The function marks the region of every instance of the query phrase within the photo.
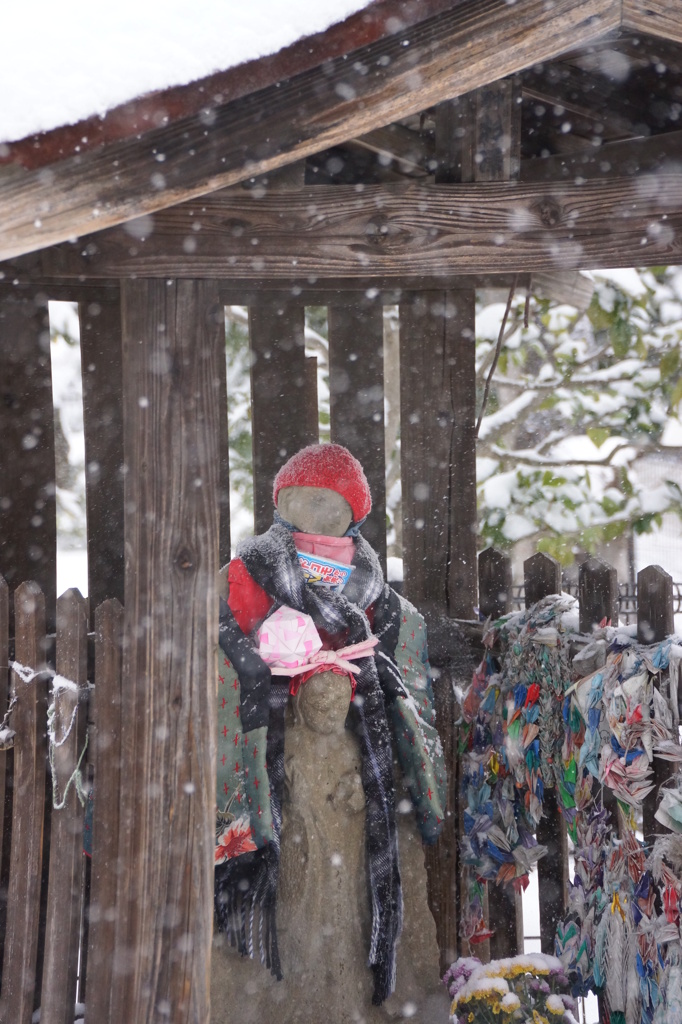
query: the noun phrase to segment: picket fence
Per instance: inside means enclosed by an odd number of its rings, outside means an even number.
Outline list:
[[[36,1009],[41,1008],[40,1024],[73,1024],[75,1003],[84,1003],[85,1024],[108,1022],[116,922],[117,878],[98,870],[98,849],[118,849],[120,788],[122,781],[121,719],[122,710],[121,647],[123,608],[117,600],[106,601],[96,609],[94,634],[88,635],[88,602],[75,590],[66,591],[56,602],[56,635],[46,636],[45,597],[36,583],[24,582],[13,592],[13,630],[8,587],[0,576],[0,717],[0,806],[5,810],[0,821],[0,1023],[29,1024]],[[547,857],[540,861],[540,909],[543,950],[550,952],[556,920],[563,912],[568,872],[565,832],[556,807],[550,807],[538,839],[550,848]],[[638,579],[638,626],[641,638],[651,643],[673,632],[673,592],[671,576],[655,565],[640,572]],[[618,587],[615,570],[599,559],[591,559],[580,568],[580,627],[588,635],[594,623],[618,619]],[[480,611],[497,617],[510,609],[513,595],[509,559],[490,548],[479,556]],[[489,952],[496,957],[522,951],[523,926],[518,904],[509,908],[496,896],[490,907],[496,934]],[[527,605],[561,589],[561,566],[547,555],[537,554],[525,563],[525,599]],[[81,797],[93,785],[96,790],[91,819],[86,817]],[[652,826],[655,797],[645,807],[645,834]],[[84,853],[83,836],[90,830],[91,857]]]

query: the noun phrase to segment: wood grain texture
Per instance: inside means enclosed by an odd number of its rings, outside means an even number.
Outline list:
[[[616,626],[618,622],[619,596],[617,570],[601,558],[591,557],[582,562],[579,568],[579,631],[589,635],[605,619]]]
[[[639,571],[637,577],[637,638],[640,643],[651,644],[662,640],[674,632],[672,576],[659,566],[651,565]]]
[[[384,417],[384,367],[383,308],[375,301],[368,300],[362,292],[354,301],[328,306],[329,339],[329,373],[331,441],[346,446],[363,466],[372,497],[372,509],[361,533],[378,554],[385,573],[386,570],[386,507]]]
[[[153,231],[145,242],[130,239],[121,228],[90,237],[85,245],[66,245],[43,254],[39,263],[44,276],[144,276],[164,278],[200,277],[294,279],[309,276],[319,281],[340,277],[397,279],[419,275],[474,274],[606,266],[682,262],[682,172],[668,171],[657,174],[562,183],[486,182],[451,185],[369,185],[358,191],[355,186],[316,186],[286,195],[270,193],[260,198],[228,192],[157,214]],[[197,243],[190,254],[183,247],[188,237]]]
[[[7,258],[155,211],[291,162],[424,109],[448,97],[459,95],[594,39],[620,24],[622,0],[557,0],[550,6],[542,0],[522,0],[511,6],[500,0],[463,0],[449,10],[394,35],[353,51],[353,61],[340,57],[241,98],[149,132],[70,157],[41,170],[3,169],[0,185],[0,221],[4,224],[0,258]]]
[[[488,547],[478,554],[479,606],[481,615],[495,619],[505,614],[511,610],[512,597],[512,568],[510,555],[492,547]]]
[[[84,748],[87,719],[87,603],[77,590],[67,590],[57,601],[56,672],[78,686],[78,691],[63,687],[56,692],[53,726],[55,738],[54,767],[56,782],[52,792],[53,810],[51,823],[48,896],[41,1001],[41,1024],[72,1024],[76,993],[79,952],[83,864],[83,826],[84,812],[74,785],[66,790]],[[54,806],[66,802],[63,807]]]
[[[208,979],[212,925],[215,782],[215,721],[213,687],[218,617],[216,586],[219,551],[218,488],[220,388],[217,358],[223,327],[216,287],[204,282],[152,282],[138,279],[122,285],[124,412],[124,448],[126,465],[125,524],[126,559],[123,672],[126,712],[121,723],[122,779],[120,802],[120,838],[118,850],[99,850],[103,871],[118,872],[115,945],[113,953],[111,1020],[151,1024],[163,1003],[176,1024],[208,1024]]]
[[[273,524],[273,481],[278,470],[299,449],[317,440],[317,433],[311,433],[311,418],[307,409],[315,398],[306,387],[304,323],[305,317],[304,306],[297,301],[271,301],[265,294],[258,305],[249,308],[249,333],[252,357],[251,376],[254,484],[254,511],[255,533],[262,533]]]
[[[95,614],[95,687],[92,700],[93,727],[90,752],[94,763],[94,792],[92,844],[94,857],[91,881],[88,933],[86,1024],[107,1024],[113,1019],[110,1015],[113,967],[112,958],[115,942],[115,924],[117,873],[111,870],[112,858],[106,851],[118,851],[121,777],[124,773],[121,761],[121,721],[123,710],[122,677],[122,652],[123,608],[114,598],[98,607]]]
[[[400,307],[401,406],[401,451],[405,593],[420,609],[463,618],[472,618],[476,591],[475,519],[475,476],[463,477],[458,474],[462,456],[458,439],[465,433],[466,456],[475,451],[472,409],[460,392],[473,368],[473,339],[474,295],[472,291],[459,293],[429,292]],[[471,548],[471,558],[462,552]]]
[[[543,803],[543,816],[538,825],[536,836],[538,843],[546,846],[547,854],[538,861],[538,878],[541,948],[543,953],[555,955],[555,937],[557,923],[564,917],[567,894],[568,860],[568,841],[566,827],[558,805],[556,788],[544,790]]]
[[[538,601],[547,596],[561,593],[561,564],[551,556],[542,552],[538,552],[524,561],[525,608],[529,608]]]
[[[8,835],[11,826],[7,813],[8,809],[6,805],[9,761],[11,756],[8,751],[0,751],[0,968],[1,966],[6,921],[7,901],[7,892],[3,882],[7,874],[9,856]],[[0,721],[3,720],[8,706],[9,684],[9,589],[4,579],[0,574]]]
[[[46,744],[45,731],[46,689],[45,674],[40,674],[27,684],[14,672],[11,686],[17,697],[12,724],[16,734],[14,757],[12,838],[7,921],[3,967],[3,988],[0,1003],[0,1019],[15,1024],[30,1024],[34,1007],[39,928],[41,879],[43,863],[43,834],[46,776]],[[45,668],[45,599],[37,583],[27,582],[20,585],[14,594],[16,659],[22,665],[39,672]]]
[[[634,33],[642,33],[678,43],[682,42],[682,11],[679,0],[623,0],[623,10],[622,21],[624,29]]]
[[[543,801],[543,816],[539,822],[536,834],[538,842],[547,847],[547,854],[537,863],[539,894],[541,937],[542,952],[553,953],[556,924],[563,915],[565,906],[568,851],[567,831],[557,803],[556,790],[546,788]],[[524,561],[524,580],[526,609],[548,595],[561,594],[561,565],[556,559],[544,553],[539,552]]]
[[[547,183],[570,182],[580,179],[601,179],[619,176],[621,180],[641,174],[676,171],[682,158],[682,131],[672,131],[653,136],[606,143],[596,147],[591,146],[577,153],[556,155],[543,158],[522,160],[520,176],[523,182],[543,182]]]
[[[3,297],[0,301],[0,406],[4,413],[0,460],[0,570],[12,590],[25,580],[36,580],[45,595],[49,627],[54,630],[54,612],[56,596],[56,522],[54,429],[48,312],[45,295],[38,299]]]
[[[96,606],[108,599],[123,600],[124,572],[123,512],[124,496],[122,401],[122,355],[120,294],[118,290],[107,302],[101,298],[79,302],[79,310],[84,422],[88,565],[88,590],[92,622]]]

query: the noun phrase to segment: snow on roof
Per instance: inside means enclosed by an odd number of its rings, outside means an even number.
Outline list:
[[[118,0],[113,4],[89,0],[24,0],[3,10],[3,43],[0,61],[0,141],[10,142],[97,115],[146,93],[188,83],[245,62],[277,52],[301,38],[323,30],[367,6],[369,0],[149,0]]]

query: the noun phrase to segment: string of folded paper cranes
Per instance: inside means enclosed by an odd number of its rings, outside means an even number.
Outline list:
[[[635,832],[644,797],[653,790],[653,757],[682,764],[678,704],[682,649],[677,637],[647,647],[637,643],[630,629],[602,628],[592,640],[606,649],[605,665],[574,682],[569,646],[577,633],[576,601],[563,596],[547,598],[530,609],[498,620],[485,635],[486,654],[463,698],[460,743],[464,805],[463,860],[468,877],[468,897],[460,924],[463,936],[473,945],[491,935],[483,916],[482,879],[525,889],[530,871],[545,851],[533,836],[542,815],[545,788],[556,786],[558,802],[574,847],[575,876],[570,888],[568,914],[557,930],[556,951],[571,978],[575,995],[592,990],[604,995],[612,1024],[634,1021],[657,1024],[682,1021],[682,953],[679,906],[682,895],[682,775],[674,776],[662,792],[656,819],[674,833],[659,838],[648,852]],[[604,786],[612,790],[621,809],[621,833],[603,806]]]

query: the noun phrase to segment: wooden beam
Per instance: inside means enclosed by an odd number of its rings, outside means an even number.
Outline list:
[[[642,33],[678,43],[682,42],[682,11],[678,0],[623,0],[623,12],[622,21],[623,29],[635,33]]]
[[[394,280],[417,279],[419,275],[480,274],[555,269],[682,263],[682,172],[668,169],[657,174],[557,182],[483,182],[454,185],[419,185],[323,186],[259,198],[230,192],[169,210],[155,217],[152,234],[144,241],[132,239],[120,228],[36,255],[23,265],[25,272],[48,277],[127,277],[252,279],[333,281],[337,278]],[[194,252],[186,252],[186,239],[197,239]]]
[[[328,309],[329,331],[329,374],[331,441],[346,446],[363,465],[372,497],[372,510],[362,530],[363,535],[379,555],[382,566],[386,572],[386,508],[384,418],[383,310],[380,304],[367,299],[362,292],[355,300],[332,304]]]
[[[270,293],[277,302],[295,299],[303,305],[328,305],[338,301],[345,302],[344,293],[358,291],[358,278],[335,278],[331,281],[323,279],[292,278],[288,280],[259,277],[237,281],[218,280],[221,301],[226,305],[255,305],[261,301],[265,292]],[[508,292],[515,274],[494,274],[472,275],[461,274],[430,276],[411,275],[398,279],[372,278],[371,285],[373,297],[386,306],[400,303],[403,292],[418,292],[424,290],[459,290],[471,288],[497,288]],[[112,301],[118,297],[120,284],[117,279],[112,287],[98,288],[96,281],[87,286],[75,279],[67,280],[50,277],[22,278],[16,284],[0,285],[0,299],[4,296],[25,297],[44,296],[65,301]],[[527,287],[531,275],[518,275],[519,288]],[[22,257],[14,264],[23,262]]]
[[[531,99],[547,105],[561,107],[569,120],[572,115],[601,123],[611,136],[636,134],[648,120],[647,97],[633,91],[632,96],[624,95],[622,83],[617,83],[603,76],[580,70],[562,62],[555,62],[540,73],[533,70],[524,72],[522,80],[522,91],[524,99]]]
[[[435,152],[432,137],[426,133],[421,134],[400,124],[390,124],[352,140],[353,143],[396,162],[404,173],[420,173],[424,175],[430,173],[429,162],[433,160]]]
[[[576,182],[576,180],[613,178],[617,173],[621,182],[651,173],[677,173],[682,163],[682,130],[649,137],[606,143],[600,146],[590,146],[582,152],[526,160],[521,163],[521,181],[545,183],[548,188],[563,182]]]
[[[73,156],[38,171],[4,167],[0,174],[0,221],[3,225],[0,258],[4,259],[150,213],[237,182],[376,129],[452,96],[459,95],[598,37],[620,25],[622,0],[557,0],[550,6],[543,0],[520,0],[511,6],[502,0],[463,0],[447,11],[385,39],[354,50],[349,61],[345,55],[229,103],[212,105],[202,113],[96,150]]]
[[[209,1020],[208,969],[212,928],[215,783],[215,651],[217,640],[219,374],[216,361],[223,329],[216,287],[205,282],[165,282],[140,280],[122,285],[124,436],[126,466],[125,515],[126,566],[123,653],[123,688],[126,710],[121,720],[121,756],[125,779],[120,796],[120,839],[118,849],[99,849],[103,870],[117,876],[116,933],[112,959],[111,1021],[151,1021],[165,1004],[168,1019],[181,1024]]]

